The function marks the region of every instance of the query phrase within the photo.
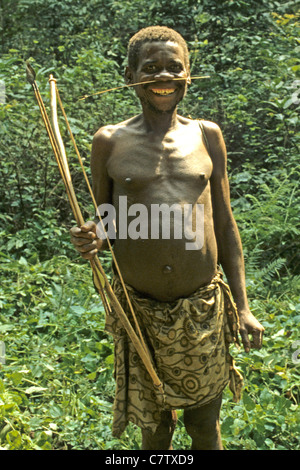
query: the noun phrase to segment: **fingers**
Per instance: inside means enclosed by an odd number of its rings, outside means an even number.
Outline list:
[[[78,246],[86,244],[96,239],[96,235],[92,232],[83,232],[79,229],[76,228],[76,230],[71,231],[71,242]]]
[[[252,340],[251,345],[251,346],[257,349],[259,349],[262,347],[263,335],[264,329],[262,326],[262,329],[254,330],[252,333],[253,342]]]
[[[90,232],[90,231],[95,233],[96,235],[96,225],[93,221],[89,221],[87,222],[79,228],[84,232]]]
[[[71,236],[77,237],[80,236],[84,236],[85,238],[85,234],[89,234],[87,236],[87,238],[90,238],[91,236],[90,232],[96,235],[96,225],[93,221],[89,221],[80,227],[74,227],[70,229]],[[91,237],[94,238],[96,237]]]
[[[90,260],[98,253],[98,249],[97,248],[95,249],[89,249],[89,250],[84,252],[80,252],[82,258],[87,259],[85,260]]]
[[[98,251],[98,245],[97,241],[98,241],[96,234],[96,226],[94,222],[90,221],[79,227],[74,227],[70,230],[71,240],[76,249],[81,255],[84,259],[91,259],[95,256]]]
[[[240,332],[243,346],[246,353],[248,353],[249,352],[251,348],[251,344],[247,331],[245,330],[240,329]]]
[[[256,319],[251,313],[246,319],[241,317],[241,322],[240,333],[245,352],[249,352],[251,348],[259,349],[262,347],[264,328]],[[250,339],[250,335],[252,336],[252,340]]]
[[[249,352],[252,349],[261,349],[262,345],[263,337],[263,331],[256,331],[252,332],[252,341],[247,331],[243,329],[240,333],[242,338],[242,342],[245,350],[245,352]]]

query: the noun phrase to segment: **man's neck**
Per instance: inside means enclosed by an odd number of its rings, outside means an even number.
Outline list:
[[[177,113],[177,107],[173,111],[167,112],[162,112],[143,107],[143,116],[146,129],[148,132],[152,132],[157,135],[161,134],[165,134],[176,127],[178,122]]]

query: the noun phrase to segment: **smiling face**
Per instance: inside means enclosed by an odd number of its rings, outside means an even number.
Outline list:
[[[127,83],[137,83],[142,82],[155,81],[155,83],[147,83],[135,86],[135,89],[144,109],[147,108],[157,112],[173,112],[186,93],[187,84],[190,79],[189,70],[189,66],[186,62],[183,49],[179,44],[169,41],[165,42],[157,41],[153,42],[146,42],[141,46],[138,63],[136,70],[126,69],[126,75]]]

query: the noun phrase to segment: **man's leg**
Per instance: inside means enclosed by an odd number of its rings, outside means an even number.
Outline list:
[[[172,450],[172,438],[175,428],[177,420],[177,416],[176,411],[166,411],[162,412],[161,417],[161,422],[158,427],[155,433],[153,435],[150,431],[142,430],[142,450]]]
[[[219,417],[222,400],[222,396],[221,396],[208,404],[198,408],[184,411],[184,422],[186,430],[192,439],[192,450],[223,450],[221,439]]]

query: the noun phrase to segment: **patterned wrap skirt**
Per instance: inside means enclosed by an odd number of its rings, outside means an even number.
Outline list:
[[[144,429],[154,433],[161,419],[161,412],[165,410],[182,409],[199,407],[216,399],[228,384],[233,396],[234,401],[239,401],[243,382],[242,376],[235,367],[234,361],[229,352],[230,343],[238,343],[238,331],[239,327],[237,311],[228,286],[223,280],[219,271],[210,283],[200,288],[187,298],[181,298],[171,302],[162,302],[142,295],[130,286],[125,285],[144,339],[149,349],[156,372],[163,385],[164,402],[157,397],[157,390],[114,310],[106,318],[105,330],[113,336],[114,346],[116,390],[114,404],[114,414],[112,432],[115,437],[120,437],[129,421]],[[132,316],[119,278],[115,276],[112,282],[114,292],[132,324]]]

